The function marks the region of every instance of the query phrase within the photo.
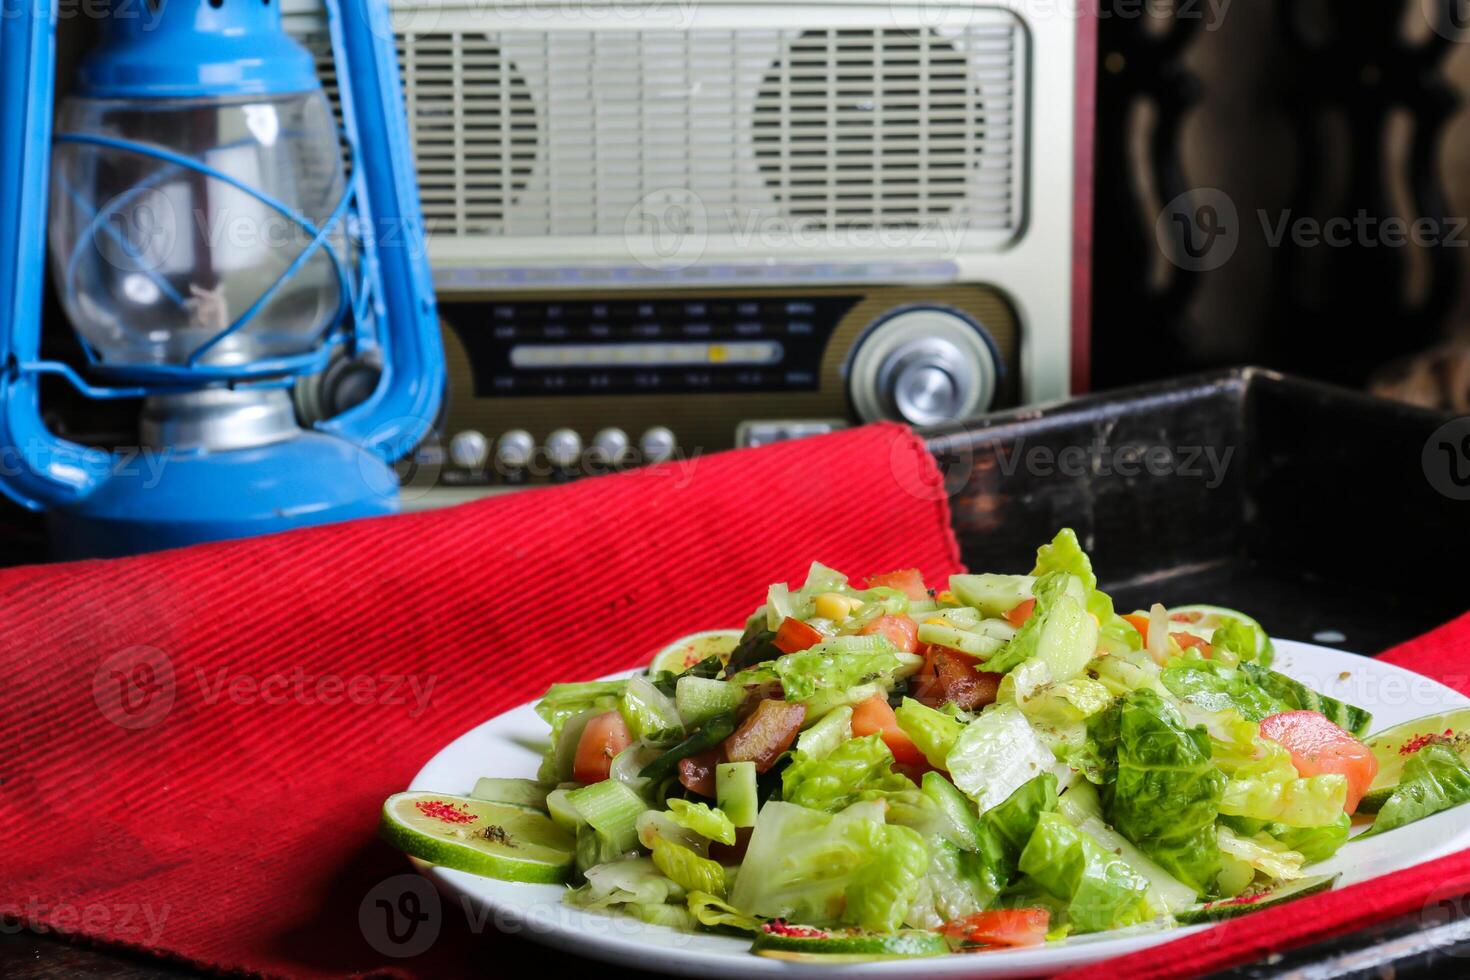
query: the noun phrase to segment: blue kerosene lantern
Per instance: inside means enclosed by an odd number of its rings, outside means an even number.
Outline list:
[[[77,84],[53,120],[55,0],[3,0],[0,39],[0,381],[0,489],[29,508],[46,508],[57,548],[64,555],[120,554],[384,513],[396,509],[396,480],[389,465],[424,437],[438,408],[444,381],[442,353],[388,10],[383,0],[327,0],[344,127],[340,134],[307,51],[283,32],[276,0],[117,0],[101,22],[101,42],[81,63]],[[138,443],[148,459],[78,446],[48,431],[38,409],[38,381],[42,374],[59,375],[91,398],[144,398]],[[321,371],[334,353],[381,366],[376,383],[361,403],[306,430],[298,425],[290,390],[299,377]],[[51,276],[89,360],[83,369],[40,358],[43,251],[49,246]]]

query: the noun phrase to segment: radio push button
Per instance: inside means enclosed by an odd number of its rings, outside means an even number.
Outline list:
[[[531,461],[535,450],[535,443],[529,432],[521,429],[513,429],[503,433],[500,437],[496,448],[495,461],[502,474],[508,476],[524,471]]]
[[[669,428],[662,426],[654,426],[644,432],[639,441],[639,449],[645,463],[659,463],[672,458],[677,447],[676,437]]]
[[[546,443],[546,453],[548,461],[557,469],[566,470],[576,465],[582,454],[583,444],[580,435],[574,430],[567,428],[559,428],[549,433]]]
[[[490,448],[489,441],[481,432],[474,430],[464,430],[457,433],[451,438],[449,446],[449,458],[456,466],[466,469],[477,469],[488,460]]]
[[[628,435],[621,428],[609,427],[598,431],[592,438],[585,455],[589,469],[599,472],[614,470],[624,464],[631,447]]]

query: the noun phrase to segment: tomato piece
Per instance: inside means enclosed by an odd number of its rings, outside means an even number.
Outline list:
[[[807,649],[823,641],[824,637],[817,629],[797,619],[786,617],[780,624],[772,642],[783,653],[788,654]]]
[[[905,615],[883,615],[866,624],[860,631],[861,635],[870,635],[879,634],[885,637],[899,652],[913,653],[918,647],[918,625],[913,619]]]
[[[723,761],[722,749],[717,747],[702,753],[682,758],[678,762],[678,777],[681,784],[689,791],[712,799],[716,797],[716,766]]]
[[[730,762],[753,761],[758,772],[765,772],[773,765],[777,758],[789,748],[797,736],[805,717],[806,705],[775,699],[763,699],[755,710],[723,743],[725,760]]]
[[[1149,626],[1149,618],[1147,614],[1136,613],[1134,614],[1123,614],[1122,618],[1135,628],[1136,631],[1146,638]]]
[[[1050,925],[1050,912],[1043,908],[1021,908],[1017,909],[994,909],[980,912],[954,920],[940,927],[939,932],[954,939],[991,946],[1013,947],[1044,944]]]
[[[750,827],[736,828],[736,836],[735,843],[729,845],[716,841],[711,841],[709,848],[709,857],[725,866],[738,864],[744,859],[754,828]]]
[[[1291,753],[1293,764],[1302,778],[1328,773],[1339,773],[1347,777],[1348,789],[1344,810],[1349,814],[1354,813],[1363,795],[1367,792],[1378,772],[1378,762],[1370,748],[1318,712],[1307,710],[1298,710],[1276,714],[1263,719],[1260,724],[1261,735],[1283,746]]]
[[[892,588],[905,593],[911,599],[919,600],[929,598],[929,593],[921,573],[916,567],[868,577],[867,588],[883,587]]]
[[[940,649],[932,655],[933,679],[921,679],[915,690],[916,699],[932,707],[937,707],[952,701],[963,710],[970,710],[993,703],[996,699],[1002,675],[974,670],[979,660],[956,651]]]
[[[1037,601],[1033,598],[1024,601],[1005,613],[1005,619],[1014,626],[1020,627],[1028,620],[1034,611]]]
[[[1209,642],[1194,634],[1185,632],[1173,632],[1169,635],[1178,643],[1181,649],[1199,648],[1202,653],[1207,658],[1212,656],[1212,648]]]
[[[854,706],[850,724],[853,737],[858,738],[877,733],[881,735],[898,765],[915,768],[922,766],[927,760],[911,739],[899,726],[894,711],[883,695],[876,695]]]
[[[578,783],[589,784],[608,779],[612,759],[630,745],[632,740],[630,732],[620,713],[614,710],[596,716],[589,720],[579,739],[574,759],[573,777]]]

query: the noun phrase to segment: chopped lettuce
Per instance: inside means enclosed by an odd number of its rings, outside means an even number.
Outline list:
[[[930,841],[929,865],[904,916],[903,924],[915,928],[936,929],[945,923],[986,909],[999,893],[994,872],[981,854],[963,849],[948,840]]]
[[[1061,784],[1070,781],[1072,770],[1059,762],[1017,707],[1009,704],[997,704],[989,707],[965,728],[948,753],[945,766],[955,786],[977,803],[981,814],[1001,803],[1025,783],[1044,772],[1053,772]]]
[[[569,717],[587,711],[606,711],[615,708],[627,685],[627,680],[615,680],[578,683],[564,683],[552,685],[537,703],[534,710],[555,731]]]
[[[658,904],[683,898],[684,889],[659,871],[652,859],[645,857],[631,857],[596,865],[585,872],[586,884],[568,893],[568,901],[583,908],[605,910],[615,906],[633,904]]]
[[[1347,790],[1346,777],[1336,774],[1324,774],[1304,778],[1299,776],[1288,751],[1278,743],[1260,736],[1258,725],[1233,712],[1222,712],[1211,719],[1214,762],[1229,778],[1221,798],[1220,814],[1301,828],[1309,828],[1332,824],[1343,811]]]
[[[1398,786],[1378,813],[1369,834],[1383,833],[1470,801],[1470,769],[1453,749],[1441,744],[1428,744],[1413,754],[1405,765]]]
[[[994,673],[1007,673],[1044,652],[1051,661],[1053,680],[1065,680],[1080,673],[1095,652],[1097,623],[1085,615],[1085,594],[1079,578],[1063,572],[1052,572],[1038,579],[1034,587],[1036,605],[1031,615],[1005,647],[980,665],[978,669]],[[1090,626],[1090,644],[1084,647],[1088,638],[1083,631]]]
[[[771,801],[761,809],[729,901],[744,914],[766,918],[783,918],[810,926],[838,925],[848,904],[848,888],[862,868],[879,859],[890,839],[880,823],[845,814],[827,814],[786,802]]]
[[[854,709],[844,705],[828,712],[815,724],[799,735],[796,745],[797,751],[808,758],[819,758],[828,754],[839,745],[851,737],[851,720]]]
[[[672,820],[681,826],[711,840],[730,845],[735,844],[736,836],[734,824],[724,812],[717,808],[710,808],[707,804],[680,799],[670,799],[667,805]]]
[[[1032,837],[1043,814],[1054,812],[1058,807],[1057,780],[1054,774],[1045,772],[1029,780],[1002,802],[985,813],[980,820],[980,852],[985,856],[987,865],[994,871],[999,888],[1008,885],[1020,870],[1020,857]]]
[[[1232,619],[1214,630],[1209,640],[1218,657],[1222,651],[1229,654],[1239,663],[1255,663],[1263,667],[1269,667],[1274,659],[1274,645],[1264,630],[1256,623]]]
[[[899,654],[883,636],[873,635],[862,637],[837,637],[802,651],[778,657],[770,667],[780,681],[786,700],[808,702],[825,693],[840,692],[859,687],[876,684],[886,691],[901,677],[913,672],[919,665],[919,659]]]
[[[723,897],[725,893],[725,880],[724,871],[720,864],[695,852],[689,848],[659,836],[654,838],[651,848],[653,863],[662,873],[687,891],[700,891]]]
[[[1234,711],[1245,719],[1257,722],[1268,716],[1288,709],[1287,705],[1262,688],[1243,670],[1213,660],[1174,658],[1160,674],[1163,686],[1175,697],[1208,712]]]
[[[963,731],[964,725],[952,717],[906,696],[895,712],[898,725],[909,737],[931,765],[940,769],[945,767],[948,753]]]
[[[951,575],[949,582],[950,590],[959,602],[980,612],[986,616],[1000,617],[1033,596],[1034,576],[989,574],[969,575]]]
[[[1151,919],[1153,912],[1148,901],[1149,881],[1134,870],[1120,857],[1108,851],[1089,835],[1079,830],[1057,812],[1047,812],[1039,817],[1037,827],[1020,858],[1020,869],[1054,898],[1066,903],[1066,919],[1076,932],[1091,932],[1123,927]]]
[[[1218,831],[1218,843],[1220,850],[1235,860],[1244,862],[1273,881],[1288,881],[1301,877],[1305,857],[1264,832],[1248,837],[1239,835],[1226,826],[1219,826]]]
[[[815,810],[835,812],[857,802],[864,790],[899,790],[913,787],[906,778],[892,772],[893,756],[878,733],[857,739],[848,739],[825,756],[809,757],[799,752],[782,774],[782,800]]]
[[[1128,840],[1105,823],[1098,794],[1091,784],[1083,781],[1069,788],[1059,801],[1058,811],[1080,830],[1090,835],[1107,850],[1121,857],[1136,871],[1148,880],[1150,885],[1149,899],[1151,907],[1158,913],[1176,913],[1194,904],[1199,899],[1199,893],[1176,879]]]
[[[876,853],[875,858],[857,869],[845,891],[846,905],[843,915],[843,922],[870,931],[893,932],[901,926],[919,890],[931,859],[924,840],[916,831],[904,826],[887,826],[861,820],[871,836]]]
[[[1110,596],[1097,589],[1097,578],[1089,558],[1082,548],[1075,531],[1070,528],[1062,528],[1050,543],[1039,547],[1032,575],[1039,576],[1059,572],[1075,576],[1083,587],[1083,601],[1086,611],[1092,615],[1099,627],[1096,645],[1110,653],[1140,649],[1142,640],[1137,631],[1117,614]]]
[[[1155,693],[1146,690],[1131,693],[1122,701],[1118,719],[1117,766],[1115,780],[1104,790],[1105,809],[1112,825],[1179,881],[1200,893],[1206,893],[1220,870],[1220,854],[1214,829],[1227,777],[1211,762],[1211,740],[1204,727],[1186,728],[1178,712]]]
[[[1332,822],[1316,827],[1292,827],[1277,823],[1267,827],[1265,831],[1289,849],[1302,854],[1305,863],[1310,865],[1333,856],[1348,840],[1351,828],[1351,818],[1344,812],[1339,812]]]
[[[686,903],[688,911],[699,924],[715,930],[731,930],[748,933],[755,933],[761,931],[762,923],[760,919],[746,914],[717,896],[704,892],[694,891],[688,893]]]

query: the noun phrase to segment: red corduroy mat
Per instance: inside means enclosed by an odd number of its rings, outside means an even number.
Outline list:
[[[515,494],[458,508],[123,560],[7,570],[0,575],[0,910],[34,927],[154,951],[201,965],[295,975],[338,974],[392,967],[439,977],[470,972],[467,931],[448,924],[428,953],[407,961],[381,956],[358,915],[381,882],[410,870],[402,857],[374,839],[378,810],[439,748],[477,723],[540,694],[551,681],[587,679],[642,663],[661,644],[693,629],[740,626],[772,580],[800,580],[813,558],[858,575],[916,566],[936,582],[960,568],[938,471],[919,440],[898,426],[875,426],[819,439],[701,458],[555,489]]]

